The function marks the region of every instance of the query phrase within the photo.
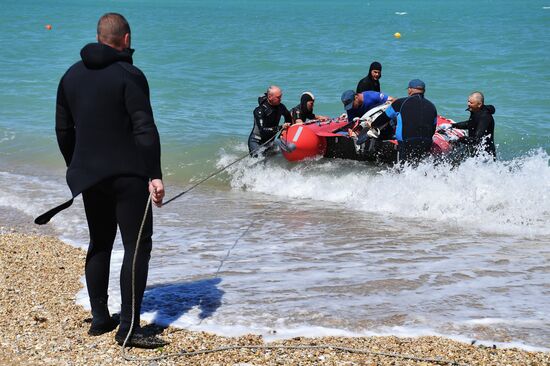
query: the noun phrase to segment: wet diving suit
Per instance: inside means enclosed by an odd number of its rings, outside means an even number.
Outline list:
[[[308,120],[312,120],[316,119],[315,114],[307,108],[307,103],[314,100],[309,94],[305,93],[301,97],[300,104],[294,107],[289,111],[292,117],[293,123],[299,119],[305,122]]]
[[[429,153],[432,145],[432,138],[435,132],[437,120],[437,111],[434,105],[419,92],[405,98],[401,98],[396,100],[372,123],[371,127],[376,128],[380,128],[392,120],[396,122],[395,136],[398,141],[398,161],[416,161],[421,159]]]
[[[463,142],[468,145],[470,155],[475,156],[477,152],[477,148],[483,149],[485,151],[496,159],[496,151],[494,143],[494,127],[495,123],[492,115],[495,113],[495,107],[491,105],[485,105],[478,111],[470,112],[470,116],[469,120],[452,124],[452,128],[464,129],[468,129],[468,136],[459,141]]]
[[[379,80],[372,79],[371,70],[382,70],[381,64],[377,62],[372,62],[369,69],[368,75],[359,81],[356,89],[356,93],[360,93],[366,91],[373,91],[380,92],[380,84]]]
[[[119,51],[101,43],[90,43],[81,50],[82,60],[72,65],[62,78],[58,86],[56,116],[56,133],[59,147],[67,165],[67,182],[74,198],[82,192],[90,238],[85,267],[85,276],[94,319],[109,316],[106,308],[111,253],[118,226],[120,230],[124,249],[124,255],[120,277],[121,295],[122,299],[119,330],[122,334],[130,328],[132,309],[132,262],[136,247],[136,241],[149,194],[148,189],[148,179],[162,179],[160,159],[160,142],[150,103],[149,88],[145,75],[132,64],[132,50]],[[136,259],[135,286],[136,294],[135,319],[139,325],[140,308],[147,279],[153,232],[152,211],[149,207]]]
[[[271,139],[280,129],[279,123],[281,116],[284,116],[284,120],[289,123],[292,121],[290,113],[284,104],[273,106],[268,103],[266,93],[264,95],[258,98],[258,107],[255,108],[253,112],[254,120],[254,125],[248,140],[249,154],[256,156],[258,151],[259,147]]]

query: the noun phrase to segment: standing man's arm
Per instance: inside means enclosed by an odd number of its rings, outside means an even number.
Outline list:
[[[67,167],[70,165],[74,151],[76,134],[75,133],[75,127],[72,115],[70,111],[64,94],[63,85],[63,77],[58,86],[57,94],[55,124],[55,129],[59,148],[64,158]]]
[[[288,128],[292,123],[292,117],[290,113],[286,107],[282,103],[281,106],[283,108],[282,115],[283,113],[285,123],[283,124],[282,128]]]
[[[154,122],[152,109],[150,104],[149,87],[146,78],[138,69],[134,69],[127,83],[125,90],[125,95],[126,107],[130,116],[133,129],[134,139],[143,159],[144,159],[148,175],[151,180],[149,184],[149,190],[152,195],[153,203],[160,208],[165,193],[163,184],[160,158],[161,154],[159,133]]]

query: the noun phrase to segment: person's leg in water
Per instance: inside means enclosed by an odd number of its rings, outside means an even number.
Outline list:
[[[121,297],[121,304],[120,325],[115,338],[119,344],[123,344],[130,330],[132,322],[132,313],[134,317],[134,323],[131,336],[127,343],[129,347],[150,348],[157,348],[168,344],[161,339],[153,336],[147,336],[142,333],[140,326],[140,311],[147,280],[150,256],[152,248],[152,235],[153,231],[152,210],[151,205],[148,210],[142,233],[136,258],[135,269],[133,263],[137,239],[149,195],[148,188],[148,182],[145,178],[137,177],[117,177],[113,185],[116,197],[116,215],[122,238],[124,249],[124,254],[120,277]],[[131,305],[135,299],[134,307]]]
[[[85,267],[85,277],[91,306],[92,322],[88,334],[94,336],[100,335],[115,329],[118,324],[117,318],[111,317],[107,304],[111,254],[117,229],[115,210],[114,197],[109,190],[110,182],[104,181],[83,192],[83,199],[89,230],[90,241],[87,253]]]

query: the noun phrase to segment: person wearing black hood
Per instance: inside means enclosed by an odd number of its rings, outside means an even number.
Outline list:
[[[273,139],[280,129],[286,128],[291,124],[292,120],[290,113],[284,104],[281,103],[282,97],[282,91],[278,86],[272,85],[267,89],[266,93],[258,98],[258,106],[253,110],[254,122],[253,128],[249,136],[248,143],[249,153],[256,157],[261,147],[266,144],[272,147]],[[282,126],[278,125],[282,116],[285,122]]]
[[[484,96],[481,92],[477,91],[470,94],[468,98],[468,108],[465,110],[470,111],[470,116],[469,120],[452,124],[451,127],[455,128],[468,130],[468,136],[460,140],[462,142],[468,145],[471,156],[476,156],[480,149],[493,156],[493,160],[496,160],[496,151],[494,143],[494,129],[495,123],[492,115],[495,113],[495,107],[491,105],[484,105]]]
[[[373,91],[380,92],[380,84],[379,80],[382,74],[382,67],[380,63],[375,61],[371,63],[368,75],[363,78],[359,82],[357,86],[356,93],[361,93],[365,91]]]
[[[109,332],[117,327],[117,321],[109,313],[107,303],[111,253],[118,226],[120,230],[124,249],[124,255],[120,277],[121,299],[120,325],[115,337],[116,342],[122,345],[130,332],[133,314],[134,326],[126,345],[132,347],[155,348],[168,344],[161,339],[150,335],[145,335],[139,326],[141,304],[146,285],[150,255],[152,247],[152,210],[149,206],[144,224],[133,274],[133,262],[138,234],[150,193],[154,204],[160,207],[164,196],[160,158],[160,142],[150,103],[149,89],[145,74],[133,65],[130,26],[122,15],[108,12],[99,19],[97,27],[97,43],[90,43],[81,50],[82,60],[71,66],[61,79],[58,87],[56,107],[56,132],[58,144],[67,166],[67,182],[74,197],[82,193],[89,230],[90,240],[85,263],[85,275],[92,313],[92,321],[88,334],[94,336]],[[71,200],[36,219],[35,223],[44,224],[59,210],[70,206]]]
[[[329,117],[314,114],[313,111],[315,98],[311,92],[303,92],[300,99],[300,104],[291,109],[290,112],[292,119],[292,124],[301,124],[309,120],[325,120]]]

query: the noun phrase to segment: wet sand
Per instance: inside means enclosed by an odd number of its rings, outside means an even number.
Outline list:
[[[114,331],[98,337],[87,336],[91,315],[80,306],[75,304],[75,296],[81,287],[80,278],[83,273],[85,252],[60,241],[53,236],[54,232],[46,228],[36,228],[29,217],[17,211],[3,207],[0,214],[0,330],[0,365],[114,365],[131,364],[122,357],[120,347],[114,342]],[[427,365],[446,364],[467,365],[550,365],[550,352],[531,352],[515,349],[499,349],[462,343],[439,337],[400,338],[396,337],[340,337],[306,338],[301,337],[266,344],[261,336],[253,335],[228,338],[202,332],[191,332],[184,329],[162,328],[142,323],[145,328],[171,342],[169,346],[158,350],[145,350],[129,349],[128,354],[132,357],[152,358],[179,352],[240,345],[245,346],[312,346],[331,345],[362,350],[363,353],[344,352],[333,348],[275,349],[268,350],[248,349],[237,349],[195,356],[175,357],[139,362],[148,365],[387,365]]]

